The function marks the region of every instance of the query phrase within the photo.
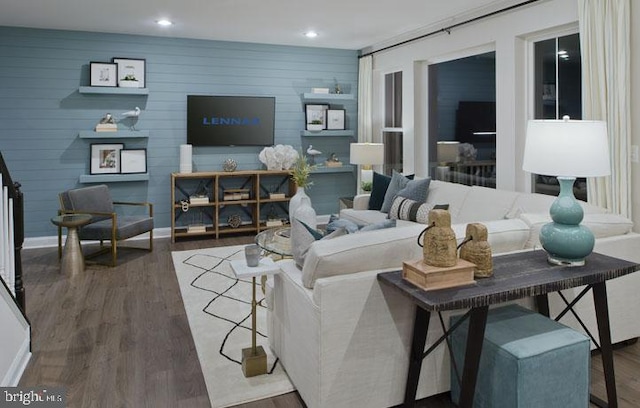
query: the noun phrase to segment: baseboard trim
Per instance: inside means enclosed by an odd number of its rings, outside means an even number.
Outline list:
[[[58,243],[57,236],[47,236],[41,237],[25,238],[23,249],[31,249],[42,248],[57,247]],[[165,227],[163,228],[156,228],[153,230],[154,238],[166,238],[171,236],[171,227]],[[317,222],[320,224],[327,224],[331,215],[317,215]],[[130,239],[131,241],[148,239],[148,234],[143,234]],[[63,238],[63,243],[66,238],[66,234]],[[85,242],[92,243],[89,241],[82,241]]]
[[[28,334],[22,344],[11,366],[2,381],[2,386],[14,387],[18,385],[23,374],[32,355],[30,348],[30,339]]]
[[[57,235],[55,236],[38,237],[30,238],[26,238],[23,245],[23,249],[33,249],[40,248],[57,247],[58,243]],[[165,238],[171,236],[171,230],[169,226],[165,228],[158,228],[153,230],[154,238]],[[144,240],[148,240],[148,233],[128,239],[131,241]],[[65,234],[63,237],[63,243],[66,238]],[[91,243],[91,241],[83,241],[83,242]]]

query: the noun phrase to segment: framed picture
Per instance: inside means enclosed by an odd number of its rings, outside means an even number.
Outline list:
[[[113,63],[99,62],[90,62],[90,86],[115,87],[117,86],[117,76],[118,68],[117,64]]]
[[[327,130],[345,130],[345,109],[328,109],[327,112]]]
[[[90,174],[109,174],[120,173],[120,150],[124,149],[124,144],[91,144],[90,165]]]
[[[118,58],[114,57],[111,61],[116,64],[118,68],[117,70],[118,80],[117,82],[119,87],[123,87],[146,88],[146,59],[138,59]]]
[[[305,104],[306,129],[309,130],[316,131],[326,129],[326,112],[329,108],[329,105],[325,104]]]
[[[146,173],[147,171],[146,149],[121,149],[120,152],[120,159],[121,173],[131,174],[134,173]]]

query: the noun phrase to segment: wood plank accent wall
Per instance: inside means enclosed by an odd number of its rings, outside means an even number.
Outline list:
[[[58,209],[58,192],[79,186],[79,175],[89,173],[89,151],[91,143],[99,143],[102,139],[79,139],[78,131],[91,130],[107,111],[117,116],[138,106],[143,110],[136,127],[150,132],[149,139],[123,139],[126,148],[147,148],[150,181],[109,183],[115,200],[153,202],[156,228],[170,226],[170,173],[179,170],[179,145],[186,142],[186,98],[187,94],[276,96],[276,143],[307,149],[310,138],[301,139],[300,131],[304,129],[304,115],[301,94],[315,87],[332,87],[337,80],[344,92],[357,94],[357,51],[127,35],[4,27],[0,28],[0,148],[15,180],[21,183],[25,199],[25,228],[27,238],[56,235],[50,219]],[[148,95],[96,95],[80,94],[77,87],[89,85],[89,61],[110,61],[112,57],[145,58]],[[261,147],[194,147],[194,171],[219,171],[226,157],[238,161],[238,169],[264,168],[257,158]],[[337,196],[355,193],[355,178],[349,174],[337,176],[318,175],[313,200],[319,214],[338,211]],[[348,165],[348,140],[318,141],[322,151],[335,153]],[[355,129],[357,121],[356,101],[347,107],[348,128]]]

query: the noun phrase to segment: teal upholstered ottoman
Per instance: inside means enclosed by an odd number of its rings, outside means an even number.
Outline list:
[[[473,408],[550,408],[589,407],[590,342],[588,337],[565,326],[530,310],[514,305],[489,310],[474,398]],[[462,373],[468,326],[468,319],[451,334],[452,351],[460,376]],[[456,404],[459,400],[460,388],[452,363],[451,374],[451,397]],[[452,324],[461,317],[457,316],[450,319]]]

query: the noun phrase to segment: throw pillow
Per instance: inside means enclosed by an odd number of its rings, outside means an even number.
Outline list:
[[[406,187],[410,180],[404,176],[400,173],[393,171],[391,179],[384,198],[384,201],[380,209],[381,212],[388,213],[395,197],[399,191]]]
[[[404,197],[398,196],[393,202],[392,206],[389,212],[389,219],[394,220],[399,219],[401,220],[417,222],[423,224],[428,224],[428,218],[429,212],[433,209],[448,209],[449,205],[447,204],[434,205],[415,201]]]
[[[352,221],[347,219],[341,219],[335,216],[336,215],[331,215],[330,219],[326,227],[327,233],[330,233],[340,228],[344,228],[347,233],[353,233],[357,232],[360,228],[360,226]]]
[[[371,231],[388,228],[395,228],[396,226],[396,220],[394,219],[388,219],[383,221],[367,225],[364,226],[360,228],[358,232],[362,232]]]
[[[406,186],[397,193],[397,196],[403,197],[422,203],[426,202],[428,194],[428,191],[431,179],[429,177],[424,179],[412,180],[408,182]]]
[[[293,256],[297,266],[302,268],[306,256],[313,242],[318,240],[331,239],[346,234],[346,230],[341,228],[336,230],[331,233],[326,235],[303,222],[295,218],[294,218],[291,226],[292,230],[292,238],[295,237],[291,242]]]
[[[362,226],[357,224],[350,220],[346,219],[340,219],[335,215],[331,215],[328,223],[326,229],[327,234],[331,233],[339,229],[344,229],[347,234],[350,234],[360,232],[370,231],[387,228],[391,228],[396,227],[396,220],[391,220],[389,219],[379,222]]]
[[[384,201],[385,195],[388,187],[391,180],[391,177],[375,172],[373,174],[373,180],[371,193],[368,206],[368,210],[380,210]]]

